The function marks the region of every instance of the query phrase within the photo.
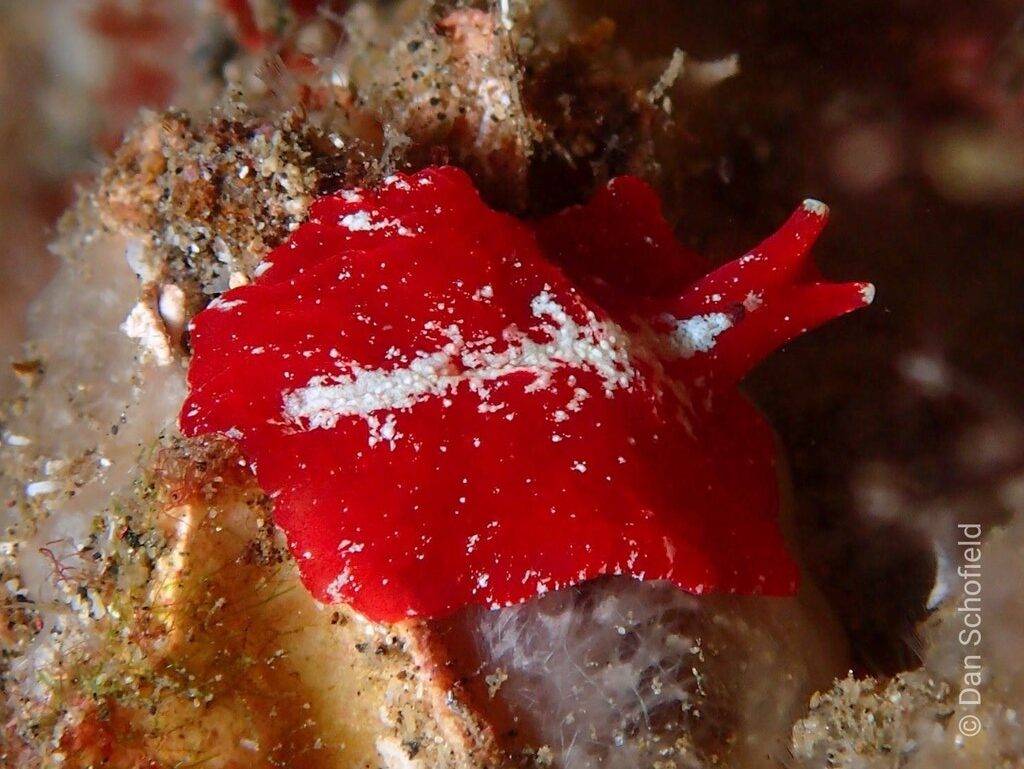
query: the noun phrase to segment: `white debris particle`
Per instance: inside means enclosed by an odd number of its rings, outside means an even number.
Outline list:
[[[750,291],[744,299],[743,302],[744,309],[748,312],[753,312],[760,308],[763,304],[762,294]]]
[[[397,431],[397,421],[394,414],[387,414],[382,423],[378,417],[371,415],[366,416],[366,421],[370,429],[370,434],[368,439],[368,443],[371,448],[379,442],[384,442],[388,443],[391,450],[395,449],[396,441],[403,437],[403,434]]]
[[[666,95],[669,90],[683,72],[686,60],[686,53],[677,48],[673,52],[672,56],[668,65],[648,94],[648,98],[651,104],[658,105]]]
[[[573,397],[567,405],[566,407],[568,411],[575,413],[581,412],[583,402],[591,396],[588,391],[582,388],[576,387],[574,390]]]
[[[491,299],[494,295],[494,291],[492,285],[484,285],[473,294],[471,298],[475,301],[482,301]]]
[[[864,304],[869,305],[873,303],[875,296],[875,286],[869,283],[862,286],[860,290],[861,296]]]
[[[705,88],[713,87],[726,80],[736,76],[741,72],[738,54],[734,54],[708,61],[690,61],[687,68],[686,77],[688,82],[698,87]]]
[[[670,341],[674,352],[684,359],[689,359],[699,352],[705,353],[714,348],[716,337],[733,326],[732,321],[728,315],[720,312],[714,312],[681,320],[666,318],[675,324],[675,328],[670,337]]]
[[[351,214],[347,214],[340,219],[339,225],[353,232],[368,231],[391,230],[402,236],[412,236],[411,232],[397,219],[386,219],[374,220],[372,215],[379,212],[369,212],[364,210]]]
[[[582,474],[583,473],[587,472],[587,467],[585,463],[581,461],[576,461],[572,466],[572,470],[576,471]]]
[[[25,436],[11,433],[5,436],[4,440],[9,446],[22,447],[27,446],[31,444],[31,440]]]
[[[937,542],[933,540],[932,547],[935,558],[935,580],[925,604],[929,610],[933,610],[943,603],[951,593],[956,582],[955,569],[952,565],[944,547]]]
[[[411,186],[403,179],[396,175],[390,175],[384,179],[384,184],[386,187],[398,189],[403,191],[407,191],[411,189]]]
[[[508,680],[508,674],[499,666],[494,673],[486,676],[485,680],[488,690],[488,694],[489,698],[493,699],[505,681]]]
[[[178,286],[174,284],[166,284],[160,288],[158,304],[158,312],[171,335],[180,338],[186,324],[186,299],[185,292]]]
[[[344,596],[343,589],[351,582],[352,578],[349,568],[345,568],[327,587],[325,593],[335,602],[342,602]]]
[[[25,488],[25,492],[27,496],[32,497],[49,494],[59,491],[61,485],[56,482],[49,479],[45,481],[38,481],[27,484]]]
[[[378,737],[375,742],[375,747],[380,759],[380,764],[388,769],[419,769],[424,766],[420,758],[410,758],[408,749],[397,738],[387,737]]]
[[[241,299],[235,299],[227,300],[222,297],[217,297],[208,305],[207,309],[212,309],[222,311],[227,311],[245,304],[245,300]]]
[[[243,272],[237,271],[232,271],[229,276],[228,285],[229,289],[235,289],[250,283],[249,278]]]
[[[155,306],[148,302],[140,301],[134,306],[121,326],[121,330],[130,338],[138,340],[142,349],[143,358],[150,357],[160,366],[167,366],[172,362],[173,357],[170,338],[164,322]]]

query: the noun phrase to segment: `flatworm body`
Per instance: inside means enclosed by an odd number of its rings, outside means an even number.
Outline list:
[[[470,603],[503,606],[607,573],[670,581],[687,591],[787,594],[796,590],[797,570],[779,535],[775,444],[769,426],[734,386],[770,350],[813,326],[871,302],[871,285],[820,283],[805,255],[826,219],[824,205],[806,202],[777,234],[742,258],[713,272],[675,241],[653,192],[637,178],[616,178],[589,203],[533,224],[488,209],[463,171],[446,167],[390,178],[378,190],[354,189],[315,202],[308,221],[266,259],[253,283],[227,292],[196,317],[191,327],[190,393],[179,419],[186,435],[220,432],[237,440],[268,494],[308,588],[322,601],[348,603],[374,620],[444,615]]]

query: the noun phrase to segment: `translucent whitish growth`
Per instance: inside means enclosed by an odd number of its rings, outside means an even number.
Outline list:
[[[836,669],[835,649],[842,646],[829,636],[828,623],[801,598],[696,597],[668,585],[615,577],[548,594],[519,606],[490,612],[475,612],[472,621],[484,672],[501,686],[491,685],[493,697],[512,712],[521,747],[550,752],[554,765],[566,769],[630,769],[665,764],[695,769],[723,765],[739,769],[776,767],[787,758],[790,726],[818,682],[830,680]]]
[[[63,648],[87,649],[102,642],[90,620],[106,611],[94,596],[87,599],[76,593],[74,584],[55,572],[57,561],[73,563],[85,551],[99,556],[115,533],[106,531],[96,537],[96,521],[110,511],[114,499],[136,479],[140,461],[162,430],[172,427],[185,390],[183,373],[178,367],[139,363],[139,346],[119,328],[138,298],[138,283],[126,260],[123,240],[97,237],[80,259],[66,264],[32,306],[28,332],[44,370],[22,408],[11,414],[7,427],[14,435],[29,436],[27,445],[4,447],[0,492],[5,500],[19,500],[18,484],[27,498],[25,504],[0,507],[0,517],[17,559],[0,565],[8,579],[18,582],[21,595],[39,609],[43,631],[35,635],[31,645],[9,663],[10,678],[4,681],[5,691],[27,719],[35,707],[45,707],[53,694],[36,671],[47,671],[57,676]]]
[[[128,484],[140,460],[140,447],[150,445],[163,428],[173,427],[177,409],[184,394],[184,374],[173,367],[139,366],[139,347],[122,332],[121,325],[138,298],[138,284],[125,259],[125,243],[114,239],[98,239],[79,263],[66,264],[34,304],[29,317],[29,334],[46,368],[23,412],[12,419],[7,429],[32,438],[31,450],[42,472],[30,480],[60,487],[60,492],[48,496],[34,524],[40,542],[68,540],[67,545],[86,537],[94,516],[108,506],[110,495]],[[22,557],[21,569],[41,569],[29,583],[42,587],[52,565],[42,558]]]

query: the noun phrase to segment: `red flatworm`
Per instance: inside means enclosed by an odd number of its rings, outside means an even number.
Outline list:
[[[308,589],[321,600],[347,602],[374,620],[443,615],[472,602],[500,607],[610,572],[670,581],[686,590],[786,594],[796,590],[797,570],[779,535],[775,444],[769,426],[734,386],[741,376],[773,348],[813,326],[871,302],[871,285],[820,283],[805,255],[825,221],[826,207],[809,201],[774,236],[740,259],[708,274],[702,260],[676,243],[651,189],[633,177],[616,178],[589,203],[533,224],[488,209],[463,171],[446,167],[390,178],[378,190],[356,189],[316,201],[305,224],[261,265],[253,284],[230,290],[194,319],[190,391],[179,421],[188,436],[217,431],[237,439],[269,495]]]

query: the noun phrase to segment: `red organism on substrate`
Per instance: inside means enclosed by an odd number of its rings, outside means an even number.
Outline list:
[[[378,190],[354,189],[315,202],[308,221],[265,259],[253,283],[227,292],[193,320],[189,395],[179,418],[186,435],[219,432],[237,440],[273,504],[308,589],[322,601],[344,601],[374,620],[443,615],[471,603],[500,607],[608,573],[669,581],[690,592],[790,594],[797,588],[797,570],[779,534],[775,443],[769,426],[736,387],[738,380],[772,349],[816,325],[871,302],[871,285],[823,283],[806,256],[828,213],[822,204],[807,201],[779,232],[744,256],[714,271],[675,241],[652,190],[634,177],[614,179],[588,203],[532,224],[488,209],[463,171],[445,167],[389,178]]]

